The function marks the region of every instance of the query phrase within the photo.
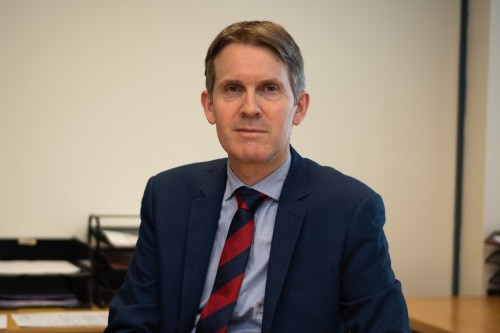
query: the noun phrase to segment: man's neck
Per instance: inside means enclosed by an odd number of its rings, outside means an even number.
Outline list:
[[[257,183],[275,171],[286,161],[287,155],[285,155],[284,158],[271,162],[271,163],[267,161],[262,163],[240,163],[229,158],[229,164],[234,174],[243,182],[248,185],[253,185]]]

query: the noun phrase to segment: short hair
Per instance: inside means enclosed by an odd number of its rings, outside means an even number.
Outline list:
[[[293,91],[295,104],[297,104],[299,95],[305,88],[305,79],[303,59],[299,48],[289,33],[280,25],[276,23],[267,21],[244,21],[230,25],[221,31],[212,42],[208,49],[205,60],[205,83],[208,94],[212,97],[215,81],[215,70],[214,61],[217,55],[221,52],[223,48],[232,43],[239,43],[257,46],[263,46],[269,48],[279,55],[283,62],[287,65],[290,83]]]

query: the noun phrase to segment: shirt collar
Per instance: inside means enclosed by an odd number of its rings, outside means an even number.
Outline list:
[[[227,177],[226,188],[224,196],[224,200],[230,199],[236,189],[242,186],[246,186],[254,189],[279,202],[279,199],[283,185],[289,170],[291,162],[291,154],[288,154],[287,158],[283,164],[278,169],[255,184],[251,186],[249,186],[240,180],[234,173],[231,168],[228,159],[227,164]]]

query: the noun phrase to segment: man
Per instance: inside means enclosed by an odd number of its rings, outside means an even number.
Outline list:
[[[290,146],[290,136],[293,125],[299,125],[307,113],[310,96],[306,93],[302,56],[292,37],[279,25],[269,22],[240,22],[225,28],[211,44],[205,60],[206,88],[200,97],[208,123],[215,125],[219,140],[229,158],[179,167],[156,175],[148,182],[142,202],[140,234],[135,253],[123,285],[110,304],[109,326],[105,332],[245,332],[286,333],[339,332],[344,326],[352,332],[370,333],[409,332],[407,310],[400,284],[393,273],[383,228],[385,213],[381,197],[361,182],[302,157]],[[242,241],[233,242],[233,247],[242,247],[231,259],[248,252],[242,272],[224,279],[228,243],[233,235],[232,216],[242,208],[252,225],[253,240],[244,250]],[[240,187],[252,192],[258,202],[255,209],[238,193]]]

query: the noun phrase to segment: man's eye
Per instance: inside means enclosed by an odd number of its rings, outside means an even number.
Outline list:
[[[264,91],[269,92],[277,92],[278,90],[279,89],[275,86],[273,85],[269,85],[264,87]]]
[[[229,93],[234,93],[239,92],[239,88],[236,86],[230,86],[226,87],[226,92]]]

